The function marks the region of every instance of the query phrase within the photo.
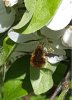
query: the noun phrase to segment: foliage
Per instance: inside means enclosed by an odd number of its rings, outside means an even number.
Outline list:
[[[60,35],[58,39],[55,38],[55,37],[52,39],[53,38],[48,38],[48,33],[46,37],[45,34],[46,33],[41,33],[41,29],[45,27],[47,23],[48,24],[49,24],[56,12],[59,5],[60,5],[61,1],[62,0],[23,0],[23,2],[15,5],[11,8],[6,7],[4,8],[7,11],[7,8],[11,10],[12,9],[13,9],[15,17],[16,16],[16,18],[12,27],[11,26],[10,24],[9,29],[7,26],[3,26],[6,27],[7,31],[5,29],[5,33],[2,34],[0,31],[0,39],[0,100],[19,100],[23,99],[20,97],[24,97],[29,94],[30,94],[30,99],[33,100],[48,100],[52,94],[49,94],[53,88],[58,86],[59,83],[62,83],[62,80],[65,79],[65,75],[64,77],[66,70],[68,73],[69,69],[68,67],[69,65],[71,60],[70,58],[70,54],[66,55],[69,50],[65,52],[64,48],[60,41]],[[40,68],[38,65],[38,68],[30,64],[30,59],[32,55],[31,53],[33,52],[34,53],[38,45],[41,45],[44,44],[42,50],[43,48],[43,53],[41,56],[41,58],[45,60],[45,63]],[[59,96],[57,95],[56,94],[55,100],[57,97],[57,100],[63,100],[68,91],[68,89],[64,89],[66,90],[62,90],[60,94],[59,92]],[[67,77],[67,81],[69,81],[70,83],[69,88],[71,89],[72,87],[72,80],[70,81],[70,77]],[[27,40],[23,43],[18,43],[18,39],[22,39]],[[17,15],[17,12],[20,13],[19,9],[22,9],[22,16]],[[53,63],[49,62],[49,58],[53,60],[52,61],[56,63]],[[38,59],[40,58],[38,56],[37,58],[37,63],[39,63]],[[14,43],[13,39],[16,39],[17,39]],[[34,43],[35,48],[34,46],[30,44],[33,43]],[[0,3],[3,3],[2,0],[0,0]],[[11,41],[10,35],[13,38]],[[0,25],[4,24],[0,22]],[[59,45],[60,48],[57,48],[58,45]],[[63,62],[59,62],[63,60],[65,60]],[[30,37],[26,38],[28,37],[26,36],[32,36]],[[56,43],[60,42],[57,45]],[[9,12],[4,12],[6,13],[9,14],[7,13]],[[53,34],[52,32],[51,37],[52,37],[52,33]],[[37,39],[35,39],[36,36]],[[36,56],[38,55],[33,55]],[[33,36],[34,33],[34,37]],[[57,54],[56,52],[57,50]]]

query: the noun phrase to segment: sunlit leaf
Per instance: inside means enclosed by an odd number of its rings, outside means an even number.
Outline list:
[[[15,98],[19,98],[19,97],[27,95],[27,91],[22,88],[22,82],[19,80],[11,80],[7,81],[4,85],[3,89],[4,93],[4,100],[14,100]]]
[[[41,68],[41,70],[38,68],[31,67],[30,70],[30,78],[33,89],[35,94],[39,95],[40,94],[46,92],[50,89],[51,89],[53,85],[52,74],[49,70],[42,70]]]
[[[33,16],[30,22],[24,27],[20,30],[19,29],[20,34],[22,31],[22,34],[28,34],[36,31],[41,28],[50,21],[50,20],[54,14],[61,0],[50,0],[52,1],[48,0],[35,0],[35,4],[32,2],[30,1],[32,0],[28,0],[28,3],[27,3],[30,7],[31,2],[33,4],[34,4],[35,7]]]

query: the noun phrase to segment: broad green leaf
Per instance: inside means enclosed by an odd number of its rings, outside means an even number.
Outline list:
[[[28,11],[34,12],[37,0],[24,0],[25,6],[26,7]]]
[[[22,88],[22,81],[18,80],[11,80],[7,81],[4,85],[3,89],[4,95],[4,99],[2,100],[14,100],[15,98],[19,98],[19,97],[27,95],[27,91]]]
[[[19,31],[21,33],[22,31],[22,34],[27,34],[32,33],[38,30],[48,23],[53,16],[61,0],[36,0],[36,2],[33,16],[31,20],[25,27],[21,28],[21,30],[16,30]],[[28,5],[32,4],[30,2],[33,0],[29,0]]]
[[[48,90],[52,88],[53,85],[52,74],[49,70],[45,70],[37,68],[31,67],[30,70],[30,78],[33,89],[35,94],[38,95],[48,91]]]
[[[67,93],[69,89],[66,89],[62,91],[57,100],[64,100],[64,98]]]
[[[4,64],[6,60],[7,60],[14,49],[16,45],[16,44],[7,37],[4,39],[3,45],[3,49],[0,55],[0,66]]]

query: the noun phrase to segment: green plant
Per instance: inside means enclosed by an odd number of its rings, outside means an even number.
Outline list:
[[[0,5],[2,4],[1,8],[0,9],[2,8],[4,13],[0,13],[2,14],[2,16],[0,15],[0,34],[0,83],[0,100],[20,100],[27,97],[26,94],[32,100],[46,100],[51,99],[49,100],[54,100],[54,98],[58,100],[62,100],[65,98],[66,94],[71,98],[70,95],[67,94],[70,89],[72,88],[72,83],[70,77],[70,66],[69,68],[71,61],[71,50],[72,44],[70,44],[70,41],[68,42],[64,40],[64,38],[63,33],[64,35],[66,30],[66,32],[68,31],[64,27],[68,25],[68,23],[64,24],[64,26],[62,26],[59,31],[55,31],[57,27],[52,27],[51,24],[52,20],[54,17],[58,9],[62,2],[62,0],[21,0],[18,2],[15,0],[16,2],[7,5],[5,1],[0,0]],[[36,63],[41,63],[40,60],[39,54],[34,55],[36,48],[40,45],[42,45],[41,51],[43,51],[42,55],[40,55],[44,62],[41,66],[34,66],[30,64],[31,56],[34,57],[35,55],[36,59]],[[72,29],[71,25],[67,27],[69,31],[70,29],[70,36],[68,39],[72,38]],[[1,20],[1,19],[5,19],[5,15],[6,16],[6,20],[9,20],[5,24],[5,20]],[[56,92],[52,93],[51,90]],[[71,20],[69,18],[68,22]],[[58,89],[53,89],[53,88],[57,88]],[[11,1],[8,2],[11,3]],[[61,30],[62,27],[63,30]]]

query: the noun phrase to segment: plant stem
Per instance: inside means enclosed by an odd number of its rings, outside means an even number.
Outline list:
[[[50,98],[50,100],[54,100],[54,97],[61,91],[62,87],[61,83],[60,83],[53,94]]]
[[[56,89],[55,91],[50,98],[50,100],[54,100],[55,96],[61,91],[62,87],[62,82],[60,82],[60,83]],[[64,79],[64,81],[68,80],[68,79],[70,76],[70,70],[69,70],[66,75]]]

